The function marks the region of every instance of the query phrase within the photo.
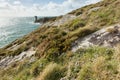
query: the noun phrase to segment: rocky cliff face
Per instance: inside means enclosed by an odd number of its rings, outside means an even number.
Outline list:
[[[46,19],[42,20],[43,24],[41,27],[27,35],[22,38],[18,39],[14,41],[10,44],[0,49],[0,79],[3,80],[86,80],[90,79],[101,80],[119,80],[120,74],[120,65],[119,67],[120,61],[120,48],[118,44],[120,43],[120,6],[120,1],[118,0],[104,0],[96,4],[89,5],[73,11],[65,15],[53,18]]]

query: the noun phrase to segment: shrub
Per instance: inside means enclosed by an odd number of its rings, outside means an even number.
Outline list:
[[[71,31],[73,31],[79,28],[80,27],[84,27],[86,24],[86,20],[80,19],[74,19],[70,24],[69,26]]]
[[[87,64],[83,66],[79,73],[79,75],[77,79],[78,80],[92,80],[90,79],[92,72],[91,74],[90,68],[91,70],[90,65],[89,63],[85,63]]]
[[[30,70],[30,74],[34,76],[35,77],[37,77],[38,76],[41,71],[42,73],[42,71],[44,68],[48,63],[47,59],[45,59],[41,58],[41,59],[36,61],[36,62],[31,65]]]
[[[13,53],[13,51],[4,49],[0,49],[0,58],[2,58],[4,56],[12,55]]]
[[[22,44],[18,49],[14,51],[12,55],[15,56],[13,55],[17,55],[24,51],[26,51],[28,49],[26,44]]]
[[[63,77],[64,72],[63,74],[63,68],[59,65],[55,63],[51,63],[47,66],[46,67],[43,71],[41,75],[39,76],[37,80],[58,80],[62,77]]]
[[[115,46],[115,51],[114,58],[118,60],[119,62],[120,60],[120,44],[117,44],[116,48]]]
[[[55,60],[59,55],[60,54],[58,48],[53,48],[49,49],[47,53],[49,53],[45,56],[50,60]]]

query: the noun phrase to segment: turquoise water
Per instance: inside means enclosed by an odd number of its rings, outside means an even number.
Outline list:
[[[0,18],[0,47],[2,47],[19,38],[31,32],[40,26],[40,24],[35,24],[34,21],[34,17],[20,17],[18,18]]]

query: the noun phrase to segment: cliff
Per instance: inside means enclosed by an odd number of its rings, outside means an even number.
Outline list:
[[[76,10],[62,16],[58,16],[58,17],[41,20],[44,23],[39,28],[27,35],[21,38],[14,41],[10,44],[0,49],[0,79],[3,80],[119,80],[120,74],[120,44],[119,46],[120,40],[120,6],[120,1],[118,0],[104,0],[95,4],[88,5]]]

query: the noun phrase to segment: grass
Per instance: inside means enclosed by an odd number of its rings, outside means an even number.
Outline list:
[[[72,69],[70,74],[71,74],[69,78],[71,79],[72,78],[76,79],[77,76],[77,80],[88,80],[86,79],[95,80],[107,80],[114,79],[119,80],[118,76],[116,76],[120,74],[118,69],[120,69],[116,66],[119,66],[119,62],[115,60],[117,59],[114,58],[113,60],[113,55],[115,55],[117,54],[113,51],[115,50],[99,47],[94,47],[90,48],[86,50],[83,49],[79,50],[78,51],[72,58],[71,61],[68,62],[71,62],[72,66],[71,70]],[[73,71],[76,70],[76,66],[78,66],[80,67],[77,67],[77,71]],[[75,75],[72,75],[73,74]]]
[[[119,31],[118,30],[114,28],[109,28],[108,27],[107,32],[111,33],[115,33]]]
[[[70,31],[73,31],[81,27],[83,27],[87,24],[86,20],[82,19],[78,19],[80,18],[72,20],[69,24],[67,22],[64,26],[68,27]]]
[[[9,54],[14,52],[13,51],[2,49],[0,49],[0,59],[5,56],[7,55],[11,55]]]
[[[3,80],[28,80],[33,79],[33,80],[37,78],[39,80],[58,80],[61,78],[67,80],[75,79],[80,80],[111,80],[116,79],[114,80],[119,80],[120,74],[120,46],[118,45],[115,49],[111,49],[102,47],[93,47],[86,49],[80,49],[76,52],[75,53],[71,52],[71,43],[78,39],[90,34],[102,28],[110,25],[115,24],[120,22],[120,5],[120,1],[118,0],[113,0],[107,1],[109,0],[105,0],[96,4],[88,5],[79,9],[75,10],[68,14],[72,14],[77,16],[78,17],[72,20],[67,22],[66,22],[60,26],[42,26],[31,33],[25,36],[24,37],[13,42],[7,46],[1,49],[0,50],[0,59],[6,56],[14,56],[19,54],[24,51],[28,50],[32,47],[34,47],[36,52],[35,56],[36,60],[34,62],[30,63],[30,59],[29,58],[21,62],[17,62],[5,70],[0,70],[0,79]],[[14,50],[9,50],[7,49],[11,47],[16,44],[21,45],[18,49]],[[96,7],[102,7],[96,11],[89,13],[89,10]],[[108,32],[114,32],[113,28],[112,30],[108,30]],[[61,17],[56,18],[60,20]]]
[[[28,50],[28,46],[24,43],[25,44],[21,44],[20,47],[19,46],[16,50],[4,49],[5,48],[0,49],[0,57],[1,59],[4,55],[4,57],[7,56],[13,56],[18,55],[24,51],[27,51]]]
[[[36,80],[59,80],[62,76],[63,78],[64,73],[62,67],[59,65],[55,63],[51,63],[47,66],[46,67],[40,75],[38,79]]]
[[[30,49],[32,47],[36,48],[37,54],[36,52],[36,56],[40,58],[42,57],[46,57],[50,55],[51,53],[51,55],[55,54],[56,55],[61,54],[65,52],[70,50],[71,48],[71,43],[75,41],[77,39],[83,37],[100,29],[107,26],[118,23],[120,22],[119,18],[120,14],[119,4],[119,0],[113,1],[109,1],[105,0],[96,4],[90,5],[88,5],[79,9],[75,10],[68,14],[70,14],[77,15],[78,13],[82,16],[76,16],[78,17],[70,21],[66,22],[59,27],[55,26],[52,26],[48,27],[43,25],[42,27],[34,31],[28,35],[27,35],[20,39],[15,41],[4,48],[5,51],[7,51],[5,50],[15,44],[19,44],[18,45],[24,42],[26,42],[26,46],[21,46],[18,50],[11,52],[10,53],[12,55],[17,55],[23,51],[26,50]],[[102,7],[96,11],[94,11],[90,13],[89,12],[90,8],[91,9],[97,7]],[[51,51],[51,50],[53,50],[58,51],[52,54]],[[9,52],[4,52],[6,53],[2,56],[10,54]],[[62,17],[58,17],[59,19]]]
[[[119,52],[120,48],[119,46],[114,49],[112,49],[101,47],[93,47],[86,49],[80,49],[75,53],[73,53],[69,51],[61,55],[59,55],[59,57],[52,59],[44,59],[46,58],[37,59],[35,62],[29,63],[29,59],[20,63],[21,62],[16,63],[16,66],[10,66],[12,67],[8,69],[4,71],[5,70],[0,70],[1,78],[2,80],[6,79],[13,80],[25,80],[36,79],[37,76],[37,80],[58,80],[62,78],[65,79],[71,79],[84,80],[88,79],[97,80],[95,79],[101,80],[105,80],[114,79],[119,80],[120,70],[119,66],[120,62],[119,63],[120,58],[119,57]],[[11,79],[9,78],[12,77]],[[11,73],[12,71],[12,75]],[[57,78],[56,76],[57,74]],[[14,76],[15,75],[17,76]]]
[[[30,64],[29,59],[19,62],[15,62],[17,63],[11,65],[9,68],[4,70],[0,69],[0,76],[1,80],[29,80],[35,78],[39,75],[40,71],[41,73],[45,67],[48,63],[48,60],[46,59],[35,59],[37,60],[31,63]],[[15,66],[12,66],[13,65]]]

